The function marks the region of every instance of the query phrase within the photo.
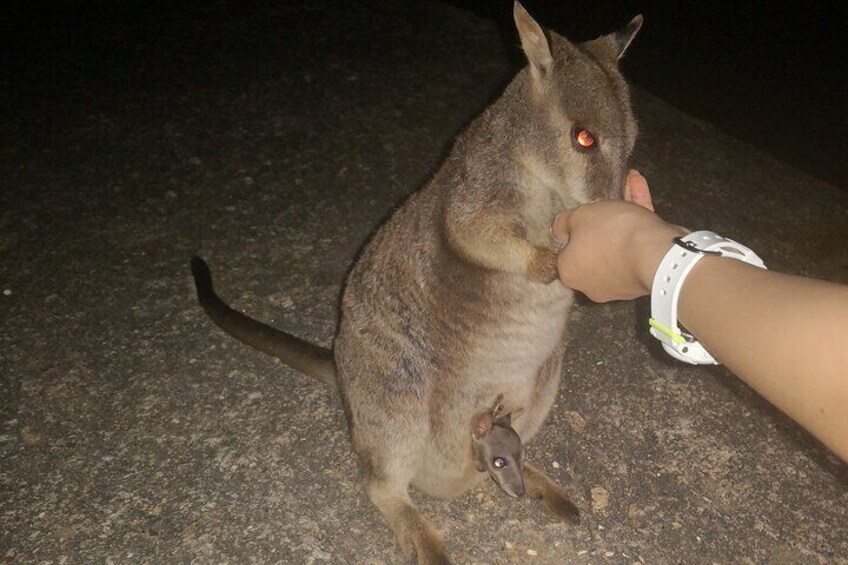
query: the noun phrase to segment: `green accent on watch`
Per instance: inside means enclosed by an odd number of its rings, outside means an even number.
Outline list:
[[[676,344],[681,344],[685,343],[685,339],[680,333],[673,330],[667,327],[659,322],[653,318],[649,318],[649,325],[654,328],[658,331],[667,336]]]

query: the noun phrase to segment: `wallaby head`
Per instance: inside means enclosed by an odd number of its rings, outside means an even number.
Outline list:
[[[519,3],[514,4],[514,16],[519,38],[529,64],[507,85],[505,91],[459,139],[448,162],[445,175],[448,203],[445,209],[445,230],[451,247],[470,262],[489,269],[527,275],[531,280],[546,283],[556,280],[556,255],[548,235],[555,214],[588,201],[622,198],[629,161],[638,129],[630,105],[628,88],[618,69],[618,62],[642,24],[641,15],[634,18],[623,30],[583,43],[573,43],[556,33],[544,31]],[[443,179],[437,175],[434,185],[439,186]]]
[[[521,144],[525,147],[517,156],[522,167],[523,185],[545,184],[559,193],[567,205],[599,199],[620,198],[625,180],[626,162],[634,146],[637,128],[630,106],[627,85],[618,71],[617,64],[641,26],[643,17],[637,16],[622,30],[587,42],[576,44],[552,32],[546,33],[517,1],[514,6],[514,16],[521,43],[529,64],[519,75],[516,86],[523,103],[510,105],[525,127]]]
[[[473,445],[477,461],[477,469],[482,472],[487,472],[507,495],[514,497],[522,497],[525,493],[523,467],[524,447],[518,434],[511,426],[512,413],[503,413],[502,405],[499,400],[492,412],[486,412],[475,418],[472,434]]]

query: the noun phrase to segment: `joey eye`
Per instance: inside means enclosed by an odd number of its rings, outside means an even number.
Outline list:
[[[501,457],[497,457],[493,459],[492,463],[495,468],[500,469],[505,468],[508,464],[507,460],[505,458]]]
[[[598,142],[596,136],[587,129],[576,125],[572,129],[572,141],[575,148],[580,151],[588,151],[596,148]]]

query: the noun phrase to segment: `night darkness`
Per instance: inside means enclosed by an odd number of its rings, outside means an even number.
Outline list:
[[[729,134],[766,151],[808,173],[848,190],[848,61],[844,21],[835,2],[794,2],[772,1],[739,2],[689,1],[624,1],[562,2],[527,0],[529,10],[570,38],[589,39],[626,23],[636,12],[645,15],[645,23],[636,42],[622,65],[630,80],[680,109],[713,124]],[[505,2],[469,1],[456,0],[455,4],[470,7],[489,18],[498,19],[506,34],[512,33]]]
[[[685,112],[709,122],[733,136],[770,153],[804,172],[848,190],[848,94],[848,60],[846,56],[844,23],[838,3],[765,1],[748,2],[599,0],[590,2],[527,0],[526,7],[548,26],[573,39],[589,39],[625,24],[635,13],[643,13],[646,23],[622,65],[630,80]],[[35,72],[53,50],[79,49],[80,57],[93,56],[91,48],[110,25],[125,26],[130,22],[142,36],[147,21],[154,36],[165,33],[155,22],[189,21],[203,13],[228,11],[237,14],[265,8],[274,2],[200,2],[174,3],[67,1],[50,3],[12,2],[3,4],[6,48],[3,57],[8,79],[5,111],[15,115],[15,104],[26,103],[32,93],[42,92],[51,74]],[[509,0],[456,0],[449,2],[497,22],[506,43],[515,42]],[[515,53],[516,64],[520,64],[520,54]]]

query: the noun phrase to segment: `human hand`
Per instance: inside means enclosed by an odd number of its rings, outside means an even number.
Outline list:
[[[658,265],[673,243],[673,238],[687,234],[687,230],[667,223],[654,213],[647,180],[633,169],[628,176],[625,191],[626,202],[608,201],[587,204],[558,215],[553,222],[551,233],[556,240],[567,242],[557,257],[557,267],[560,279],[565,286],[580,291],[596,302],[632,299],[649,294]]]

